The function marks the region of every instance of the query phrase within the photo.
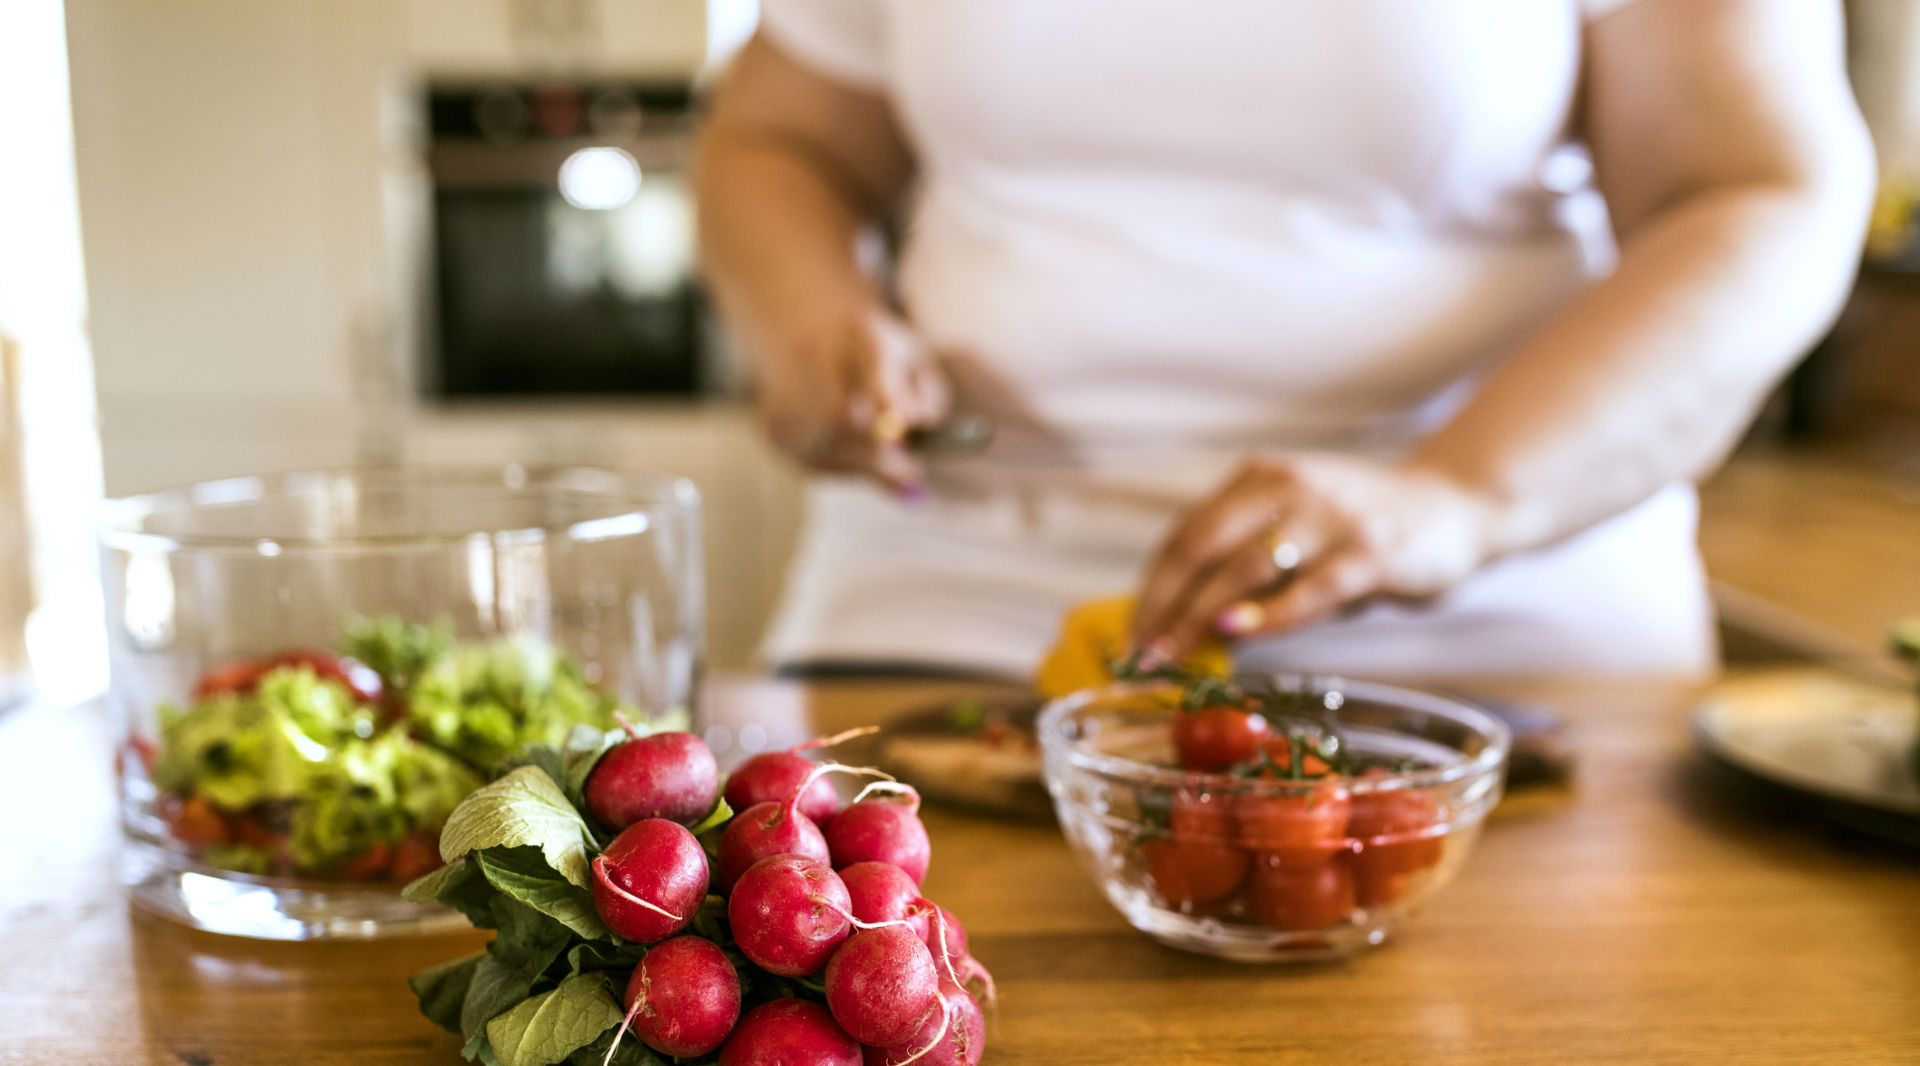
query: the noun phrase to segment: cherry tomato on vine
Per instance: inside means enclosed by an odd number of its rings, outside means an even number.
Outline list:
[[[1234,838],[1234,806],[1236,797],[1226,792],[1193,791],[1182,789],[1175,793],[1168,819],[1168,829],[1174,839],[1188,842],[1228,844]]]
[[[1227,845],[1155,838],[1140,846],[1150,882],[1167,904],[1177,909],[1190,911],[1194,906],[1219,901],[1233,894],[1245,880],[1253,860],[1249,853]]]
[[[1281,865],[1308,866],[1321,864],[1349,846],[1347,839],[1352,800],[1347,788],[1332,784],[1322,784],[1288,794],[1241,795],[1235,798],[1235,843]]]
[[[1270,733],[1270,725],[1264,717],[1231,706],[1215,706],[1194,710],[1179,710],[1175,714],[1172,732],[1177,755],[1182,767],[1191,770],[1216,772],[1257,757],[1262,740]]]
[[[1272,735],[1260,743],[1260,748],[1280,771],[1290,770],[1292,763],[1290,741],[1285,735]],[[1303,761],[1302,772],[1305,776],[1312,777],[1324,776],[1331,772],[1331,767],[1317,755],[1308,752]],[[1266,771],[1263,776],[1282,776],[1271,771]]]
[[[1305,932],[1330,928],[1347,920],[1354,908],[1356,897],[1353,877],[1344,860],[1329,861],[1303,867],[1280,864],[1263,858],[1254,867],[1248,889],[1248,905],[1253,916],[1263,924],[1282,931]]]
[[[1412,875],[1438,864],[1445,846],[1435,831],[1441,819],[1434,796],[1420,790],[1398,789],[1376,792],[1361,792],[1353,797],[1349,832],[1358,845],[1353,864],[1360,904],[1367,907],[1392,902],[1405,894]]]

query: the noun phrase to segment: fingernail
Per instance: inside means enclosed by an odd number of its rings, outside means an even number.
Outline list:
[[[1215,621],[1215,628],[1223,634],[1236,635],[1247,633],[1258,627],[1262,622],[1264,615],[1259,605],[1249,602],[1241,602],[1224,611]]]
[[[929,496],[929,491],[925,483],[912,483],[900,487],[897,491],[897,497],[901,502],[912,505],[917,505],[925,502]]]
[[[1155,641],[1139,651],[1137,662],[1139,667],[1144,670],[1155,670],[1170,664],[1172,660],[1172,656],[1166,643],[1162,641]]]

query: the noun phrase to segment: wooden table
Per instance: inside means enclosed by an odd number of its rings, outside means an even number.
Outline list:
[[[977,955],[998,975],[1003,1005],[989,1039],[988,1064],[1383,1063],[1467,1064],[1578,1063],[1904,1064],[1920,1063],[1920,862],[1731,797],[1688,752],[1683,729],[1690,692],[1681,686],[1561,683],[1505,689],[1567,712],[1581,764],[1577,786],[1563,801],[1495,817],[1461,878],[1388,946],[1349,963],[1298,969],[1255,968],[1175,953],[1130,930],[1098,895],[1052,829],[929,812],[936,857],[926,888],[968,922]],[[474,949],[476,936],[352,943],[264,944],[198,933],[129,910],[114,877],[115,827],[106,769],[107,730],[96,711],[29,708],[0,721],[0,803],[6,831],[0,866],[0,1062],[59,1065],[458,1064],[457,1040],[420,1018],[402,980],[409,972]],[[873,720],[931,695],[929,687],[842,684],[806,692],[780,686],[729,690],[728,711],[809,707],[821,730]]]

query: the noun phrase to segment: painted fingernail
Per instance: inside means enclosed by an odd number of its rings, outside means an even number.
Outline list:
[[[1215,628],[1223,634],[1236,635],[1247,633],[1258,627],[1264,618],[1263,612],[1257,604],[1249,602],[1240,602],[1221,613],[1215,621]]]
[[[1137,664],[1141,669],[1150,671],[1158,669],[1171,663],[1173,658],[1164,642],[1154,642],[1138,652]]]
[[[925,483],[912,483],[900,487],[897,491],[897,497],[901,502],[912,505],[917,505],[925,502],[929,497],[929,491]]]

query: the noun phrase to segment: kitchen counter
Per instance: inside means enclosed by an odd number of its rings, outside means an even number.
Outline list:
[[[1694,691],[1683,684],[1559,682],[1482,686],[1482,690],[1553,706],[1568,716],[1579,766],[1575,787],[1501,809],[1459,878],[1387,946],[1347,963],[1265,969],[1176,953],[1131,930],[1101,898],[1053,829],[928,810],[935,859],[925,889],[967,922],[975,952],[998,976],[1002,1005],[989,1033],[988,1064],[1529,1064],[1588,1063],[1911,1064],[1920,1050],[1920,861],[1734,798],[1687,748],[1684,725]],[[0,803],[8,830],[0,892],[0,1063],[370,1066],[458,1064],[458,1040],[419,1016],[404,976],[474,949],[478,935],[367,942],[265,943],[211,936],[130,910],[114,876],[117,832],[107,766],[108,728],[99,710],[32,707],[0,719]],[[777,730],[845,728],[955,691],[955,686],[839,683],[808,688],[763,682],[712,686],[721,714],[793,711]]]

